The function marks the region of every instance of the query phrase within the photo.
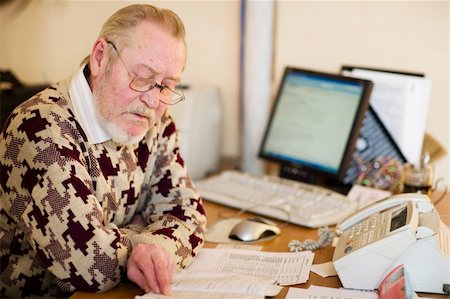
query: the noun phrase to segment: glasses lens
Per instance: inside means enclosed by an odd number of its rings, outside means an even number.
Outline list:
[[[184,95],[182,89],[176,88],[173,90],[166,87],[161,92],[161,101],[165,103],[165,104],[172,105],[176,104],[181,101],[184,100]]]
[[[162,88],[161,85],[160,92],[160,99],[164,104],[172,105],[184,100],[184,95],[182,90],[177,87],[173,89],[166,87]],[[154,79],[148,78],[134,77],[130,83],[130,88],[136,91],[141,92],[146,92],[151,90],[156,87],[159,87],[157,83]]]
[[[150,78],[148,78],[134,77],[132,81],[130,83],[130,88],[131,88],[136,91],[142,92],[146,92],[153,88],[155,85],[156,81]]]

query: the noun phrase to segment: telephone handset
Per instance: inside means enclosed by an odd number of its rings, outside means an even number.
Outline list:
[[[389,271],[402,263],[410,279],[412,289],[417,292],[444,293],[446,286],[450,285],[450,278],[446,269],[450,269],[450,259],[444,248],[450,248],[450,240],[441,236],[439,215],[426,195],[412,193],[398,195],[379,201],[353,214],[337,225],[337,233],[339,240],[336,246],[333,257],[333,264],[344,287],[349,288],[372,290],[378,288],[379,284]]]
[[[336,234],[339,235],[353,226],[357,223],[368,217],[373,214],[387,209],[393,207],[397,206],[403,203],[412,202],[416,202],[419,210],[418,211],[419,213],[423,213],[431,211],[434,208],[428,196],[421,194],[416,193],[412,194],[402,194],[396,195],[377,201],[362,209],[355,212],[336,225]]]

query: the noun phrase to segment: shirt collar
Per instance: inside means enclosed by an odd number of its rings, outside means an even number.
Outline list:
[[[111,136],[103,129],[99,122],[95,112],[96,107],[94,102],[93,95],[86,78],[84,74],[84,68],[88,67],[85,63],[71,79],[69,90],[70,97],[74,108],[75,116],[86,133],[89,143],[96,144],[110,140]]]

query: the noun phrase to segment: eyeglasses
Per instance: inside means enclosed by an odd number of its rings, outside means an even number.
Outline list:
[[[139,92],[147,92],[151,90],[156,87],[160,89],[160,101],[168,105],[172,105],[176,104],[185,99],[183,92],[183,90],[176,86],[174,90],[162,84],[157,83],[153,78],[147,78],[139,77],[132,75],[121,56],[114,43],[110,41],[106,42],[113,47],[122,63],[128,74],[132,79],[129,84],[130,89]]]

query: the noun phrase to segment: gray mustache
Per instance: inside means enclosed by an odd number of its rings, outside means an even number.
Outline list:
[[[149,118],[153,116],[153,112],[152,110],[145,107],[140,106],[136,105],[135,106],[129,107],[127,110],[128,113],[138,114],[139,115]]]

